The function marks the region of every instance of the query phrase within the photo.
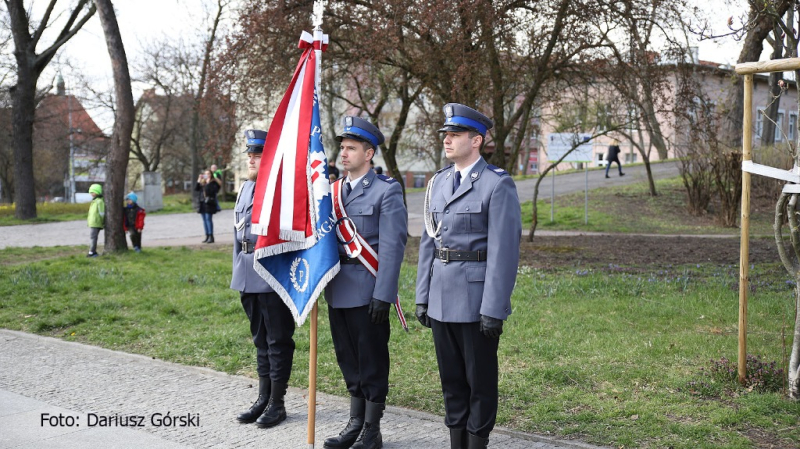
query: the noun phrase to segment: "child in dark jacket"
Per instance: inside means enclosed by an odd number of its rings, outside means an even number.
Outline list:
[[[124,230],[129,233],[133,249],[137,252],[141,252],[141,241],[146,211],[137,204],[138,196],[132,192],[126,195],[126,206],[124,210],[123,223]]]

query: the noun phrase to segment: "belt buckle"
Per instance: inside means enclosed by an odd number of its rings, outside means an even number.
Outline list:
[[[248,241],[244,240],[241,242],[243,250],[244,253],[248,254],[252,253],[254,248],[251,248],[251,246],[255,246]]]
[[[450,252],[448,248],[444,248],[442,251],[444,252],[446,258],[442,259],[444,264],[447,264],[450,260]]]

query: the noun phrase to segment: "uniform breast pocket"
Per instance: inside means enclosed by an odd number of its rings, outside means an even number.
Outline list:
[[[348,211],[348,215],[356,225],[358,233],[365,237],[377,232],[378,223],[377,222],[377,218],[374,214],[374,208],[372,205],[366,206],[358,206],[352,208],[352,210]]]
[[[486,217],[482,210],[482,202],[461,202],[456,208],[457,228],[462,232],[480,232],[486,230]]]
[[[234,210],[235,216],[235,222],[238,223],[244,216],[245,208],[245,204],[236,203]]]

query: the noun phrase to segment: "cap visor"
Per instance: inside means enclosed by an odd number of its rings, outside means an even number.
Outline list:
[[[363,137],[359,135],[348,133],[344,133],[339,135],[334,139],[338,142],[340,142],[344,139],[348,139],[357,140],[363,142],[370,143],[371,146],[371,144],[368,140]]]
[[[447,125],[437,131],[440,132],[464,132],[471,131],[471,129],[463,127],[452,125]]]

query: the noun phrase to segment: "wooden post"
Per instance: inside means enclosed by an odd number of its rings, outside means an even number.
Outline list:
[[[743,385],[746,378],[747,332],[747,297],[749,285],[749,226],[750,204],[751,174],[742,170],[741,228],[740,255],[739,317],[738,362],[738,380]],[[746,74],[744,78],[744,103],[743,126],[743,161],[752,161],[752,112],[753,74]]]
[[[310,315],[311,320],[310,327],[310,346],[309,377],[308,402],[308,424],[307,431],[308,439],[307,441],[310,448],[314,448],[315,438],[315,421],[316,399],[317,358],[317,324],[318,306],[316,300]]]

